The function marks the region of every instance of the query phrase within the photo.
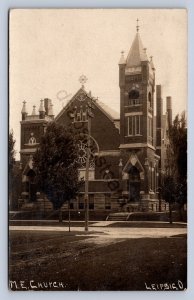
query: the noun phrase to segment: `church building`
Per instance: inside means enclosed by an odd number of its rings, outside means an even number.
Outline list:
[[[38,189],[36,185],[36,175],[33,169],[33,155],[37,148],[49,122],[53,121],[66,126],[72,126],[80,136],[79,143],[79,177],[85,179],[88,142],[88,133],[90,137],[89,186],[89,211],[108,213],[122,211],[163,211],[168,209],[167,203],[161,198],[160,191],[161,178],[165,169],[166,157],[166,145],[168,141],[168,129],[172,122],[172,116],[171,97],[167,97],[166,101],[167,105],[165,115],[163,112],[162,85],[155,85],[155,69],[152,57],[148,58],[146,51],[142,43],[139,32],[139,28],[137,25],[137,31],[133,42],[127,56],[122,52],[118,68],[120,95],[120,114],[114,111],[85,90],[84,84],[86,80],[86,76],[81,76],[81,87],[56,117],[54,117],[52,101],[48,99],[41,100],[38,114],[34,106],[31,116],[27,114],[26,102],[23,103],[21,126],[21,147],[22,185],[23,189],[19,205],[21,209],[34,208],[41,210],[53,210],[52,205]],[[74,211],[84,211],[85,206],[84,199],[84,185],[76,199],[71,200],[70,209]],[[63,204],[63,209],[67,210],[67,204]]]

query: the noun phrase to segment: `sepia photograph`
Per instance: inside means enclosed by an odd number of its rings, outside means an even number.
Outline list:
[[[182,291],[187,290],[187,83],[187,9],[181,9],[30,9],[12,8],[9,12],[9,98],[8,205],[9,209],[8,274],[8,288],[13,291]]]

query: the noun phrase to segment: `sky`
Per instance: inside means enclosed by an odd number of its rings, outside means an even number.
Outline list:
[[[13,129],[16,142],[17,159],[19,159],[20,143],[20,128],[22,101],[26,100],[28,113],[32,114],[33,104],[38,112],[41,98],[51,98],[54,105],[54,114],[57,115],[70,98],[74,95],[81,86],[79,78],[83,73],[88,79],[85,85],[86,91],[91,91],[92,95],[119,112],[120,100],[120,94],[118,80],[118,63],[121,55],[121,51],[125,51],[125,56],[127,56],[136,33],[136,19],[139,19],[139,32],[144,46],[147,50],[148,57],[152,55],[156,71],[156,84],[161,84],[165,110],[165,96],[172,96],[173,116],[187,109],[187,15],[185,9],[82,9],[15,9],[10,12],[9,39],[9,88],[10,118],[10,129]]]

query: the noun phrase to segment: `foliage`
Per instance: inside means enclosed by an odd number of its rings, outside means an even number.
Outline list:
[[[71,131],[66,129],[64,126],[56,124],[57,123],[53,122],[48,125],[46,132],[42,138],[39,147],[36,152],[34,156],[34,165],[37,176],[37,182],[39,185],[41,190],[46,194],[48,199],[53,203],[54,209],[60,209],[64,202],[69,201],[75,198],[78,191],[82,182],[79,181],[78,176],[78,162],[77,164],[78,152],[77,143],[75,138]]]
[[[167,147],[167,163],[163,180],[163,183],[162,187],[163,191],[163,195],[168,202],[170,198],[174,203],[174,201],[182,205],[186,203],[187,197],[187,133],[185,113],[183,112],[181,116],[177,115],[174,120],[172,125],[169,129],[169,143]]]
[[[9,158],[8,156],[9,169],[9,173],[12,172],[15,162],[15,156],[16,152],[14,148],[16,140],[14,139],[13,130],[11,130],[11,132],[9,134],[9,139],[8,143],[9,141],[8,148],[8,154]]]
[[[163,177],[162,188],[162,195],[165,200],[169,203],[171,203],[175,201],[176,197],[176,186],[175,182],[174,177],[170,175],[167,175]]]
[[[12,172],[12,175],[9,182],[10,188],[10,204],[9,206],[10,210],[17,210],[18,208],[18,200],[21,196],[22,188],[21,171],[20,167],[19,162],[15,162]]]
[[[18,162],[16,162],[15,157],[16,152],[15,149],[14,150],[16,140],[14,139],[14,135],[12,130],[9,134],[8,156],[9,176],[9,207],[11,210],[15,209],[13,210],[17,209],[18,205],[18,199],[21,193],[21,170],[20,170]]]

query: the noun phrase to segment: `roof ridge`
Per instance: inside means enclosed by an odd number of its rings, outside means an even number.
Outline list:
[[[74,100],[80,92],[84,92],[87,97],[91,99],[94,104],[112,121],[120,119],[119,117],[119,113],[115,110],[110,107],[106,104],[98,99],[96,99],[93,97],[92,97],[90,93],[85,91],[86,90],[81,87],[73,96],[66,104],[58,114],[55,118],[55,120],[57,120],[69,106]]]

